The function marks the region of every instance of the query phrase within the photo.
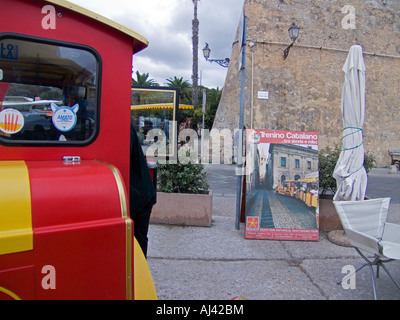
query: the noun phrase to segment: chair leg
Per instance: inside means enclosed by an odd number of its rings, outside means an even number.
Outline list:
[[[399,289],[400,289],[400,285],[393,277],[389,271],[386,267],[382,262],[379,262],[378,266],[381,265],[384,270],[388,275],[390,278],[398,288]]]
[[[376,285],[373,267],[375,265],[377,266],[376,275],[377,280],[379,277],[379,268],[382,267],[387,274],[397,287],[400,289],[400,285],[393,277],[389,271],[384,264],[388,262],[395,261],[394,259],[382,260],[376,254],[373,261],[371,261],[363,255],[359,249],[355,247],[356,250],[359,254],[366,262],[367,263],[363,265],[356,270],[356,272],[357,272],[367,265],[369,266],[371,275],[373,290],[375,300],[377,300]],[[343,279],[338,283],[339,285],[343,280]]]
[[[373,291],[375,301],[376,300],[378,300],[377,297],[376,287],[375,278],[374,272],[373,268],[371,264],[369,264],[371,277],[372,281]]]
[[[373,265],[377,265],[377,279],[379,276],[379,267],[378,265],[380,261],[379,256],[375,255],[374,259],[375,260],[371,261],[366,257],[361,252],[358,248],[355,247],[356,250],[359,254],[366,262],[370,268],[371,277],[373,290],[374,298],[376,300],[378,300],[377,297],[376,287],[375,278],[373,267]]]
[[[341,281],[337,282],[338,286],[342,283],[344,279],[356,273],[362,269],[366,266],[369,266],[370,270],[371,277],[373,290],[374,298],[376,301],[377,299],[376,284],[375,280],[375,276],[373,268],[373,264],[377,266],[377,279],[379,276],[379,266],[382,265],[382,266],[387,273],[388,271],[386,268],[382,263],[378,256],[375,256],[373,261],[371,261],[363,255],[359,249],[355,247],[354,246],[355,249],[359,254],[365,261],[366,263],[362,265],[358,268],[352,273],[343,277]],[[391,275],[389,274],[390,278],[394,281],[399,288],[400,290],[400,287],[397,282],[393,279]]]
[[[358,268],[353,272],[345,276],[338,282],[337,281],[337,285],[339,285],[347,278],[356,273],[362,269],[366,266],[369,266],[370,270],[371,277],[372,281],[372,285],[373,289],[374,299],[377,300],[377,297],[375,279],[374,271],[371,263],[366,263],[364,264]]]
[[[338,283],[337,281],[337,285],[340,285],[345,279],[350,277],[352,275],[356,273],[362,269],[366,266],[370,265],[366,263],[364,264],[359,267],[353,272],[349,274],[344,276]]]

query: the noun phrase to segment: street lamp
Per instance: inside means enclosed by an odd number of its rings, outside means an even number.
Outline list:
[[[203,53],[205,60],[211,62],[209,63],[215,62],[221,66],[227,68],[229,65],[230,60],[229,58],[221,59],[209,59],[211,51],[211,50],[209,47],[208,43],[205,43],[205,47],[203,49]]]
[[[290,48],[291,48],[298,37],[299,36],[299,32],[300,28],[293,22],[291,27],[288,29],[290,40],[291,38],[292,42],[284,51],[284,59],[286,59],[289,54]]]

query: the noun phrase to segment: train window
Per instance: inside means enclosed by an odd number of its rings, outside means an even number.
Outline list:
[[[93,141],[97,135],[99,119],[99,96],[100,58],[95,51],[87,47],[58,42],[45,41],[37,38],[2,34],[0,38],[0,143],[6,144],[73,145],[86,145]]]

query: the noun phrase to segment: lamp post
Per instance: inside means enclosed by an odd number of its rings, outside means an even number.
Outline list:
[[[208,43],[205,43],[205,47],[203,49],[203,53],[205,60],[211,62],[209,63],[215,62],[221,66],[227,68],[229,65],[230,60],[229,58],[221,59],[209,59],[211,51],[211,50],[209,47]]]
[[[290,48],[292,47],[299,35],[299,32],[300,28],[293,22],[291,27],[288,29],[290,40],[291,38],[292,42],[284,51],[284,59],[286,59],[289,54]]]

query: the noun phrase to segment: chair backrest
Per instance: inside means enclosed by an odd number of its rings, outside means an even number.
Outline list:
[[[366,234],[377,239],[382,237],[389,207],[390,198],[379,198],[377,199],[354,201],[335,201],[333,202],[338,213],[344,229],[357,231],[357,232]]]

